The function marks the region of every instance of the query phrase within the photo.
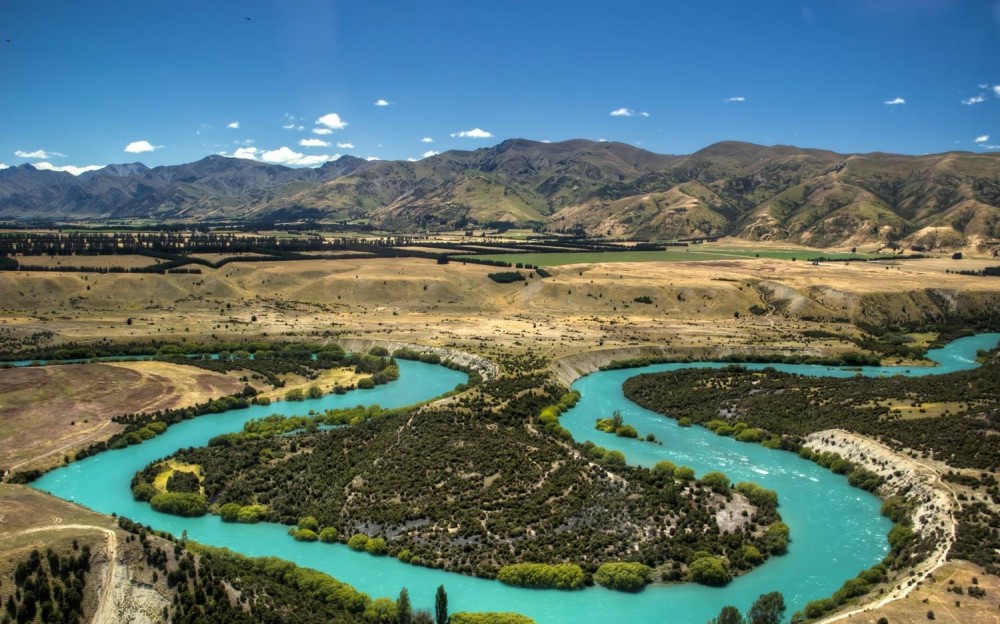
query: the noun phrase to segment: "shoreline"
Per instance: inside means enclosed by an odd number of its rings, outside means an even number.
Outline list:
[[[934,551],[915,566],[897,576],[891,583],[895,586],[885,594],[845,611],[816,620],[821,624],[841,621],[906,597],[931,574],[947,562],[947,556],[954,541],[957,524],[954,515],[956,504],[954,491],[943,483],[938,472],[928,465],[906,456],[875,440],[841,429],[830,429],[808,435],[804,446],[818,452],[833,451],[867,469],[877,473],[885,479],[885,483],[880,489],[880,496],[895,494],[908,487],[910,499],[919,501],[912,514],[914,531],[925,536],[930,532],[937,532]]]

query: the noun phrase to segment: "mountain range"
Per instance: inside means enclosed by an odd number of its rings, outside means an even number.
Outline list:
[[[473,151],[449,151],[417,161],[371,161],[345,156],[314,169],[299,169],[214,155],[189,164],[149,168],[140,163],[112,165],[77,176],[23,165],[0,170],[0,219],[154,218],[167,221],[270,220],[365,221],[389,230],[453,229],[503,223],[565,231],[584,230],[590,234],[665,239],[731,235],[758,240],[785,240],[822,247],[897,240],[929,248],[980,246],[1000,238],[1000,154],[960,152],[915,156],[882,153],[842,154],[816,149],[721,142],[685,156],[656,154],[624,143],[578,140],[550,143],[516,139]]]

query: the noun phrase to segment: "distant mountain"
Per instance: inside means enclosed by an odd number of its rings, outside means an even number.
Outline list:
[[[822,150],[723,141],[688,156],[661,155],[620,143],[576,140],[552,144],[516,139],[473,151],[450,151],[415,162],[391,161],[372,162],[346,156],[316,169],[295,169],[252,161],[212,156],[190,164],[150,169],[139,163],[114,165],[76,177],[67,173],[40,171],[26,165],[0,171],[0,218],[148,217],[183,220],[284,218],[365,219],[386,229],[410,230],[465,227],[503,222],[562,230],[584,230],[591,234],[660,239],[729,235],[765,240],[786,240],[819,246],[853,245],[874,241],[901,240],[931,248],[962,247],[1000,238],[1000,155],[957,152],[923,156],[907,156],[877,153],[845,155]]]

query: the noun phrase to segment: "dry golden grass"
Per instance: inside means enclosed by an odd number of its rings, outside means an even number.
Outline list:
[[[237,392],[244,386],[235,375],[223,375],[191,367],[159,362],[128,362],[16,368],[4,370],[0,381],[0,454],[7,469],[37,458],[21,468],[49,466],[62,462],[63,455],[101,439],[105,439],[120,429],[120,425],[110,422],[112,416],[189,405]]]
[[[85,255],[63,256],[20,256],[16,257],[19,263],[29,266],[60,267],[107,268],[113,267],[136,268],[151,266],[161,261],[147,256],[130,255],[105,255],[95,256]]]
[[[986,574],[977,565],[963,561],[953,561],[939,568],[933,575],[934,581],[925,581],[905,598],[891,602],[883,607],[855,616],[847,621],[868,624],[874,624],[883,616],[891,624],[904,624],[930,621],[926,615],[933,610],[934,621],[946,624],[994,624],[1000,620],[1000,578]],[[967,595],[967,589],[973,585],[973,576],[978,580],[978,586],[988,592],[984,598],[978,599]],[[948,590],[955,587],[962,587],[963,596]]]

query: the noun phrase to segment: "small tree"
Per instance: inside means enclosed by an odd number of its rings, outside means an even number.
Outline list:
[[[399,624],[411,624],[413,618],[412,607],[407,588],[403,587],[400,592],[397,602],[398,618]]]
[[[779,624],[782,620],[786,607],[783,599],[783,595],[779,592],[771,592],[762,595],[754,602],[747,614],[747,618],[748,624]]]
[[[437,588],[435,600],[435,616],[436,624],[447,624],[448,620],[448,616],[447,595],[444,586],[441,585]]]
[[[738,609],[733,606],[724,606],[717,617],[710,622],[710,624],[743,624],[744,622],[743,618]]]
[[[615,410],[612,415],[611,422],[611,431],[616,432],[623,424],[623,417],[620,410]]]

